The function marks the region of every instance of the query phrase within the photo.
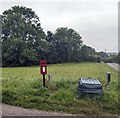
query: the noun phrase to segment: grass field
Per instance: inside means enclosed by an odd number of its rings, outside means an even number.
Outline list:
[[[2,68],[2,102],[5,103],[23,107],[28,108],[40,109],[50,111],[56,111],[77,114],[96,115],[117,114],[118,110],[118,74],[117,72],[113,70],[105,64],[97,63],[68,63],[64,64],[54,64],[48,65],[48,74],[52,74],[52,78],[51,82],[47,81],[47,74],[46,77],[46,82],[47,88],[43,88],[42,85],[42,77],[39,73],[39,66],[27,67],[6,68]],[[104,93],[102,97],[91,97],[93,98],[87,97],[89,96],[79,98],[78,96],[77,89],[79,78],[83,78],[81,77],[86,78],[90,77],[99,79],[100,81],[103,85],[103,89]],[[109,87],[105,87],[106,79],[106,73],[107,71],[111,71],[112,77]]]

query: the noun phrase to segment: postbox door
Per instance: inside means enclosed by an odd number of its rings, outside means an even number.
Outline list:
[[[45,60],[40,60],[40,70],[41,74],[47,74],[47,61]]]

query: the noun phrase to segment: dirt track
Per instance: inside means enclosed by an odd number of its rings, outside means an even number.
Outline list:
[[[2,104],[2,115],[0,115],[4,117],[2,118],[10,118],[8,117],[13,118],[11,117],[16,118],[17,118],[18,115],[18,117],[19,118],[19,116],[23,116],[23,118],[26,117],[24,118],[28,117],[27,118],[31,117],[32,118],[32,117],[37,118],[41,117],[41,118],[45,117],[44,118],[46,117],[47,118],[50,116],[54,118],[54,117],[52,116],[56,116],[55,118],[60,118],[64,117],[62,118],[66,117],[68,118],[73,116],[73,118],[120,118],[120,116],[116,115],[118,114],[111,116],[113,115],[108,116],[110,115],[102,116],[87,116],[82,114],[78,116],[76,115],[64,113],[48,112],[47,111],[39,110],[27,109],[23,108],[10,105]]]
[[[3,104],[2,105],[2,116],[74,116],[72,114],[60,113],[53,112],[49,112],[41,110],[39,110],[27,109],[14,106]]]
[[[116,63],[107,63],[107,65],[108,65],[114,69],[114,70],[119,71],[120,71],[120,65]]]

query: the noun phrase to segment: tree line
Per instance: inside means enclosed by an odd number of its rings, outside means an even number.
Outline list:
[[[78,32],[71,28],[63,27],[57,28],[55,32],[47,31],[47,33],[45,33],[41,27],[40,19],[39,18],[31,8],[27,8],[22,6],[15,6],[10,9],[4,11],[2,15],[2,37],[1,41],[2,45],[2,62],[3,66],[20,66],[37,65],[39,64],[39,60],[44,59],[45,59],[50,63],[55,63],[76,62],[100,62],[101,60],[101,55],[100,55],[92,48],[84,44],[81,36]]]

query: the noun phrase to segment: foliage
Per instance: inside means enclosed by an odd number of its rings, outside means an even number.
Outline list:
[[[119,53],[118,55],[114,55],[108,56],[103,58],[102,61],[104,61],[106,63],[120,63],[120,58]]]
[[[118,74],[117,72],[113,70],[105,64],[97,63],[67,63],[63,64],[52,64],[48,65],[48,70],[49,74],[52,74],[52,79],[51,81],[47,81],[47,74],[46,77],[46,84],[47,88],[43,88],[42,81],[42,76],[39,75],[39,66],[29,67],[5,68],[2,69],[3,74],[2,81],[3,86],[2,87],[2,99],[3,103],[5,103],[23,107],[27,108],[31,108],[45,110],[53,111],[66,112],[75,114],[98,115],[104,115],[117,114],[118,102]],[[78,98],[78,94],[77,90],[79,78],[82,78],[80,77],[88,78],[90,77],[99,79],[99,80],[103,85],[103,89],[104,95],[100,98],[95,98],[97,97],[91,98],[87,97],[87,96],[82,98]],[[107,71],[111,71],[112,76],[110,84],[108,87],[105,86],[106,82],[106,73]]]
[[[41,27],[41,26],[39,18],[32,9],[21,6],[15,6],[10,9],[4,11],[2,17],[2,23],[3,27],[2,32],[2,41],[1,39],[2,45],[2,60],[3,66],[21,66],[36,65],[38,64],[40,59],[47,59],[48,63],[52,63],[79,62],[100,62],[102,57],[98,55],[94,49],[88,46],[84,45],[83,44],[82,38],[78,32],[71,28],[63,27],[57,28],[55,32],[47,31],[46,35]]]
[[[40,25],[40,21],[38,17],[32,9],[24,7],[16,6],[13,7],[3,12],[2,19],[2,26],[3,24],[2,33],[2,50],[3,66],[16,66],[25,65],[29,65],[30,62],[34,62],[34,63],[38,62],[39,58],[38,52],[40,51],[42,42],[42,39],[45,39],[45,34],[42,29]],[[38,49],[39,47],[39,50],[36,50]],[[37,49],[36,48],[37,46]]]
[[[53,39],[52,37],[53,40],[51,42],[56,50],[57,52],[57,61],[60,62],[71,62],[69,61],[73,62],[80,61],[79,55],[82,44],[82,42],[81,38],[82,38],[75,30],[61,27],[62,28],[58,28],[53,35]]]
[[[112,53],[108,54],[110,53],[106,53],[102,51],[103,52],[98,52],[98,54],[101,58],[101,62],[102,61],[106,63],[120,63],[120,53],[116,54],[118,53]]]
[[[106,53],[102,51],[97,53],[99,54],[97,55],[99,55],[103,58],[108,57],[107,53]]]
[[[96,50],[88,46],[84,45],[81,49],[81,61],[86,62],[101,62],[101,57],[102,56],[98,55],[99,54],[95,51]]]

